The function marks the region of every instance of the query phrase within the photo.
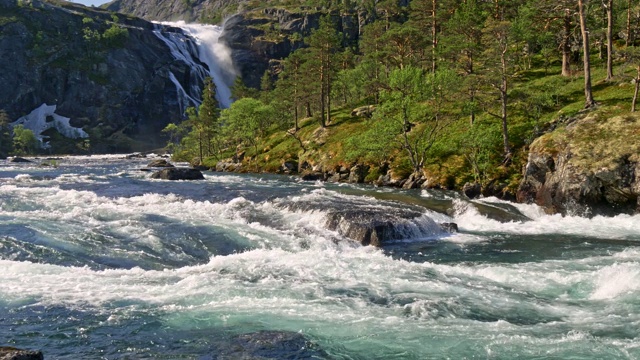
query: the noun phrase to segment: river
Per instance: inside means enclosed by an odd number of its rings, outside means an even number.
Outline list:
[[[420,190],[411,191],[358,185],[305,182],[289,176],[205,173],[205,180],[192,182],[152,180],[149,172],[140,171],[150,159],[124,159],[120,156],[62,157],[47,168],[35,163],[17,165],[0,159],[0,345],[42,350],[48,359],[117,359],[121,358],[202,359],[232,358],[238,335],[263,331],[280,331],[301,334],[314,349],[313,354],[296,356],[287,349],[276,349],[275,358],[381,359],[640,359],[640,216],[619,215],[613,218],[547,215],[534,205],[511,204],[492,198],[470,202],[456,193]],[[334,208],[375,208],[396,206],[422,209],[426,217],[437,222],[456,222],[460,232],[452,234],[439,232],[395,241],[382,248],[360,245],[325,227],[326,210]],[[301,210],[282,205],[305,202],[323,205]]]

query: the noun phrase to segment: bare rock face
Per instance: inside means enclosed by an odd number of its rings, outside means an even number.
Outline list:
[[[531,147],[523,179],[517,191],[517,201],[538,204],[550,213],[590,215],[612,215],[620,213],[631,213],[640,211],[640,143],[628,140],[633,138],[632,134],[640,128],[639,116],[631,116],[602,119],[593,116],[578,120],[566,128],[566,137],[560,138],[547,134],[536,140]]]
[[[43,354],[41,351],[23,350],[11,347],[0,347],[0,360],[44,360]]]
[[[70,118],[71,126],[84,129],[91,137],[91,147],[94,152],[123,152],[153,149],[165,144],[161,131],[169,122],[181,119],[183,115],[176,85],[172,79],[172,75],[187,89],[203,86],[186,63],[176,61],[166,44],[154,34],[155,25],[145,20],[118,15],[118,27],[126,30],[126,34],[110,42],[103,37],[87,40],[84,35],[89,30],[101,36],[113,23],[112,13],[98,8],[91,8],[68,2],[49,2],[38,0],[23,1],[20,5],[15,1],[3,0],[0,4],[0,12],[11,14],[12,21],[0,24],[0,68],[12,71],[0,71],[0,107],[8,113],[10,120],[14,121],[44,104],[57,106],[56,114]]]

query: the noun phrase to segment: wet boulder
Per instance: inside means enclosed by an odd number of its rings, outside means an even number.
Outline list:
[[[30,163],[33,161],[20,157],[14,157],[9,161],[12,163]]]
[[[189,168],[178,168],[174,167],[172,168],[165,168],[152,174],[151,178],[155,179],[172,180],[203,180],[204,176],[200,170]]]
[[[154,160],[147,165],[147,167],[170,168],[175,166],[167,161],[168,160],[162,159],[156,159],[158,160]]]
[[[24,350],[11,347],[0,347],[0,360],[43,360],[44,358],[43,353],[40,351]]]
[[[297,332],[281,331],[260,331],[239,335],[234,337],[218,357],[220,359],[320,359],[327,358],[328,354],[324,351],[316,344],[308,339],[303,335]]]

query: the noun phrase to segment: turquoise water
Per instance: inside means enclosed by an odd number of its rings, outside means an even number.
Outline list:
[[[291,177],[251,176],[205,173],[205,182],[170,182],[150,179],[150,173],[138,171],[151,160],[128,160],[107,156],[62,158],[56,168],[0,162],[0,345],[42,349],[48,359],[156,358],[215,359],[226,353],[233,336],[264,330],[299,332],[323,351],[321,359],[640,359],[640,216],[582,218],[546,215],[535,206],[506,203],[492,198],[470,203],[454,193],[417,191],[304,182]],[[361,246],[324,227],[326,212],[338,208],[386,208],[420,207],[428,219],[459,224],[459,234],[429,233],[397,241],[381,249]],[[300,203],[321,204],[305,208],[289,206]],[[277,358],[293,357],[284,351]]]

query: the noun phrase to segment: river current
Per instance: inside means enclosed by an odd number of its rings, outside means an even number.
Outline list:
[[[470,201],[453,192],[412,191],[356,185],[303,182],[294,177],[267,175],[242,175],[205,172],[205,180],[192,182],[152,180],[149,172],[140,171],[151,159],[124,159],[120,156],[65,157],[51,162],[54,166],[40,166],[41,159],[29,164],[13,164],[0,159],[0,345],[42,350],[48,359],[223,359],[234,336],[263,331],[297,332],[317,348],[315,359],[640,359],[640,216],[593,217],[546,215],[536,206],[509,203],[492,198]],[[460,232],[426,234],[399,240],[381,248],[360,245],[324,227],[327,209],[342,208],[408,207],[423,209],[425,216],[438,222],[456,222]],[[305,210],[285,205],[293,203],[320,204]],[[274,358],[297,358],[284,350]]]

